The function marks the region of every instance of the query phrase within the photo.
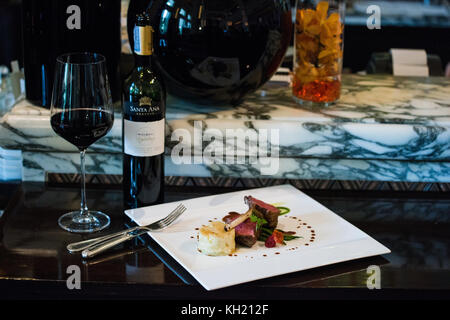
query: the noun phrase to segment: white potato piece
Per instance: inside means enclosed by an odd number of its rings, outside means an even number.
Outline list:
[[[235,250],[235,230],[233,229],[228,232],[224,230],[225,224],[221,222],[217,221],[213,221],[208,225],[201,227],[198,234],[198,251],[206,255],[213,256],[219,256],[232,254]]]

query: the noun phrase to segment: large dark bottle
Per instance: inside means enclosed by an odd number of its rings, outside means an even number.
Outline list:
[[[152,30],[148,16],[144,14],[138,14],[134,30],[134,43],[135,67],[131,74],[125,81],[123,93],[123,186],[125,207],[134,208],[156,204],[163,202],[164,174],[164,150],[165,108],[165,94],[164,87],[160,78],[152,69],[152,55],[153,51],[152,36]]]
[[[121,0],[23,0],[6,2],[20,2],[22,9],[22,21],[15,21],[21,23],[23,32],[23,62],[25,77],[26,98],[34,104],[45,107],[50,108],[56,60],[59,55],[67,53],[86,52],[93,52],[101,54],[106,57],[106,65],[113,102],[120,101],[120,88],[119,63],[121,55],[121,26],[120,22]],[[1,52],[8,47],[8,38],[1,37]],[[3,5],[4,1],[0,1],[0,12]],[[0,24],[3,28],[2,16]]]

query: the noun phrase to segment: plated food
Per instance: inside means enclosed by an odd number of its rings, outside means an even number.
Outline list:
[[[287,240],[288,241],[298,238],[293,231],[284,231],[277,228],[279,216],[287,212],[285,208],[280,208],[250,196],[244,196],[244,202],[249,206],[248,211],[242,214],[235,212],[230,212],[222,218],[223,222],[217,221],[211,221],[208,225],[202,226],[199,230],[197,238],[197,247],[198,251],[206,255],[215,256],[226,255],[230,255],[236,250],[236,244],[251,248],[258,241],[263,241],[266,248],[271,248],[280,245],[285,245]]]
[[[207,290],[213,290],[243,283],[346,261],[389,253],[390,250],[333,212],[291,185],[279,185],[269,187],[236,191],[229,193],[209,196],[128,210],[124,213],[142,227],[154,221],[165,217],[178,205],[182,203],[188,208],[189,212],[179,218],[178,222],[160,232],[149,232],[149,235],[177,264],[165,260],[169,267],[174,269],[185,282],[191,281],[185,275],[183,268]],[[259,240],[267,236],[263,228],[256,243],[249,248],[235,241],[235,251],[232,255],[210,256],[197,251],[199,230],[202,225],[213,221],[220,222],[222,227],[227,224],[221,219],[231,211],[246,212],[248,207],[242,200],[249,195],[274,206],[280,211],[277,225],[275,229],[294,230],[299,238],[288,242],[285,238],[286,245],[277,243],[275,248],[266,248],[265,242]]]

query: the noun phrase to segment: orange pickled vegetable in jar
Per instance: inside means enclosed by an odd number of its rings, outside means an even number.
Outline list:
[[[298,0],[296,14],[295,37],[294,41],[295,45],[294,66],[292,82],[292,86],[293,94],[300,102],[305,101],[321,103],[329,103],[335,101],[340,98],[341,80],[341,75],[343,51],[343,34],[344,24],[342,23],[345,7],[344,1],[318,1]]]

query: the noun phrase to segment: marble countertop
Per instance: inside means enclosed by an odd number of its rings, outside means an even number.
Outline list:
[[[261,164],[265,155],[255,154],[258,161],[251,163],[253,146],[258,143],[262,133],[267,132],[267,149],[274,152],[278,162],[276,172],[269,172],[267,176],[322,179],[343,179],[417,181],[450,181],[450,78],[408,78],[366,75],[344,75],[341,99],[331,107],[313,110],[303,109],[293,101],[288,83],[271,81],[236,107],[215,107],[195,105],[170,96],[167,102],[166,175],[217,176],[241,176],[252,177],[261,175]],[[0,148],[23,150],[24,166],[34,170],[64,172],[67,166],[63,165],[64,153],[77,151],[74,147],[56,135],[49,126],[49,110],[29,105],[26,101],[22,101],[0,120]],[[121,115],[117,112],[113,128],[108,135],[90,147],[92,164],[91,172],[121,174]],[[227,151],[221,162],[215,153],[204,154],[212,146]],[[179,153],[180,148],[190,156],[191,161],[180,162],[172,156]],[[52,169],[51,161],[43,166],[42,157],[61,164]],[[240,131],[245,134],[229,139],[227,133]],[[181,143],[179,137],[187,134],[192,138],[189,144],[186,138]],[[78,156],[74,154],[72,166],[75,170]]]
[[[285,84],[276,84],[270,83],[250,96],[238,107],[212,107],[195,105],[172,97],[168,98],[166,118],[170,129],[167,133],[169,148],[172,133],[179,128],[193,133],[195,120],[203,131],[212,128],[221,130],[225,137],[225,130],[242,128],[257,131],[263,129],[278,129],[280,137],[280,157],[362,158],[384,159],[439,160],[450,160],[450,79],[440,78],[407,78],[380,76],[366,76],[348,75],[343,77],[342,98],[331,107],[314,110],[303,110],[293,101],[289,87]],[[0,121],[0,147],[25,151],[75,151],[74,147],[56,135],[50,127],[49,110],[33,106],[22,100],[7,114]],[[112,152],[121,152],[121,114],[116,112],[114,126],[110,133],[91,147],[91,151]]]
[[[263,129],[278,129],[280,137],[280,157],[318,157],[323,158],[413,160],[450,160],[450,80],[443,78],[407,78],[380,76],[368,76],[348,75],[343,77],[342,98],[332,107],[313,110],[302,109],[294,102],[289,88],[285,85],[269,85],[248,97],[244,103],[235,108],[219,109],[207,108],[203,110],[178,100],[172,102],[168,118],[171,131],[181,128],[193,130],[193,120],[201,120],[203,128],[213,128],[223,130],[231,128],[246,128],[257,131]]]

